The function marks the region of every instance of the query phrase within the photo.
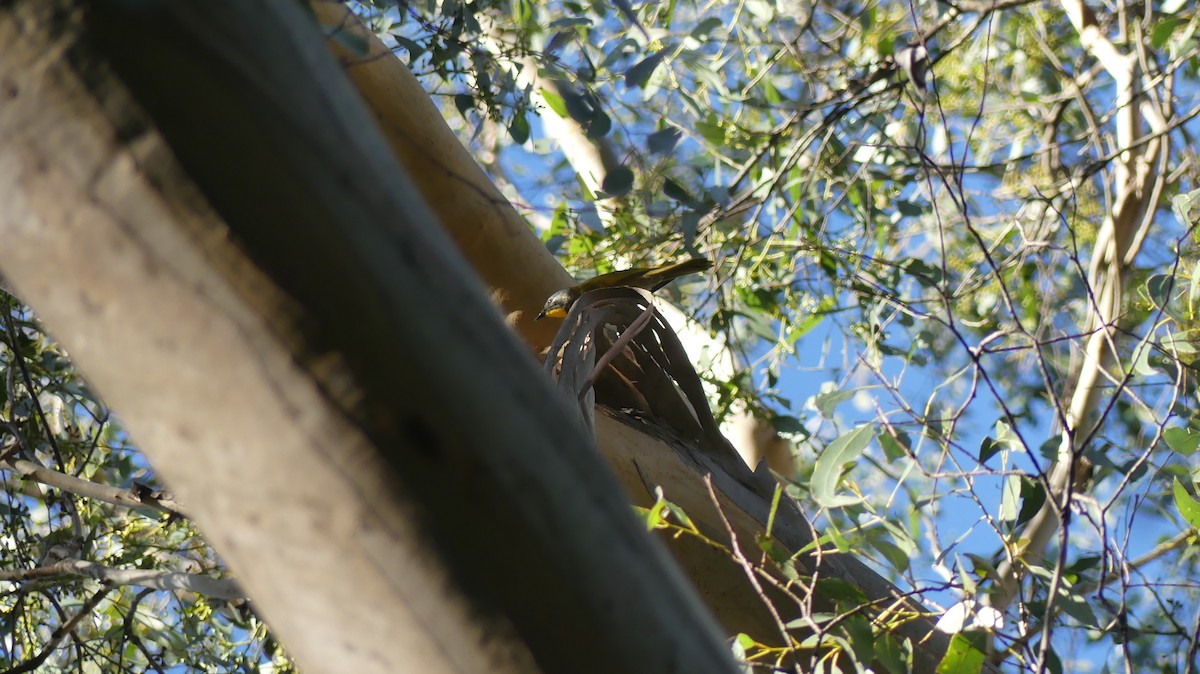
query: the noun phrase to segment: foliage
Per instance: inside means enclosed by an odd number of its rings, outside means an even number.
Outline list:
[[[29,311],[8,294],[1,294],[4,322],[0,331],[0,425],[4,430],[0,515],[4,520],[0,572],[0,668],[8,672],[40,662],[39,671],[162,671],[184,669],[202,671],[290,671],[290,664],[244,604],[208,598],[191,592],[167,592],[56,573],[56,562],[83,559],[116,570],[138,569],[215,576],[225,574],[219,562],[189,522],[149,507],[136,509],[74,494],[23,476],[16,463],[37,464],[55,472],[97,484],[153,493],[159,490],[153,474],[108,411],[69,363],[68,354],[39,328]],[[53,631],[73,623],[69,640],[58,642]],[[21,577],[33,569],[48,572],[40,576]]]

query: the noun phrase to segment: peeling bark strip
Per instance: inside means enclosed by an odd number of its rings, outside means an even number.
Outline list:
[[[610,672],[734,671],[712,620],[629,512],[621,491],[580,429],[563,421],[561,405],[414,193],[299,4],[275,1],[9,2],[0,13],[0,81],[12,97],[0,111],[1,266],[123,418],[306,671],[532,671],[536,669],[503,626],[510,623],[545,671]],[[231,240],[206,203],[228,221]],[[436,437],[438,452],[415,440]],[[156,131],[136,112],[146,109]]]

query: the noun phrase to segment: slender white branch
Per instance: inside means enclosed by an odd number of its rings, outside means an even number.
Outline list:
[[[31,569],[0,570],[0,579],[13,582],[78,577],[90,578],[111,583],[116,585],[145,587],[160,590],[179,590],[192,592],[211,598],[228,600],[248,597],[234,580],[180,572],[139,569],[121,569],[75,558],[66,558],[52,564]]]
[[[1056,461],[1049,471],[1049,493],[1045,503],[1028,525],[1010,559],[1001,564],[996,588],[990,598],[992,605],[1002,609],[1014,599],[1023,566],[1040,564],[1047,545],[1060,528],[1060,514],[1069,506],[1068,499],[1079,451],[1092,435],[1101,388],[1112,381],[1102,374],[1119,362],[1113,331],[1123,309],[1124,279],[1146,237],[1153,200],[1159,196],[1160,175],[1158,158],[1165,148],[1160,138],[1142,145],[1143,128],[1140,103],[1134,100],[1137,79],[1137,56],[1122,54],[1103,32],[1093,13],[1082,0],[1061,0],[1065,11],[1079,35],[1081,43],[1112,77],[1117,94],[1115,119],[1117,151],[1113,176],[1113,204],[1098,233],[1087,281],[1094,294],[1091,315],[1086,325],[1087,338],[1072,397],[1062,420],[1063,430]],[[1153,130],[1165,128],[1162,114],[1155,112],[1146,115]]]
[[[137,490],[123,489],[87,480],[49,469],[34,462],[23,459],[0,460],[0,470],[8,470],[28,479],[80,496],[120,506],[154,510],[181,517],[187,517],[170,496],[151,490]]]

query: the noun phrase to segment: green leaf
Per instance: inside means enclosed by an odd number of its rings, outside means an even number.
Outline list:
[[[893,634],[889,633],[879,635],[875,645],[875,655],[876,661],[883,665],[888,674],[904,674],[910,670],[910,650],[901,645]]]
[[[1183,17],[1172,16],[1159,21],[1151,31],[1150,42],[1154,50],[1162,50],[1176,29],[1183,21]]]
[[[604,70],[609,70],[628,53],[637,52],[640,48],[636,40],[626,37],[616,42],[606,53],[605,57],[599,65],[599,69]]]
[[[408,58],[410,62],[415,61],[425,53],[426,49],[414,41],[394,33],[390,36],[396,41],[397,45],[404,48],[408,53]],[[338,31],[341,32],[349,32],[347,31]]]
[[[884,540],[871,540],[870,545],[886,559],[896,571],[903,573],[909,569],[911,565],[911,558],[910,554],[894,543]]]
[[[838,578],[822,577],[817,581],[815,591],[816,595],[823,599],[832,601],[848,607],[857,607],[869,601],[862,590],[849,582]]]
[[[1020,492],[1021,508],[1014,525],[1019,526],[1030,520],[1040,510],[1046,499],[1046,491],[1042,484],[1030,478],[1022,478]]]
[[[936,669],[937,674],[978,674],[982,669],[985,659],[984,651],[977,647],[971,634],[959,633],[952,638],[946,654]]]
[[[822,322],[828,313],[832,312],[836,307],[836,300],[832,297],[824,297],[817,310],[805,315],[803,319],[793,325],[793,330],[788,333],[789,340],[794,343]]]
[[[591,123],[598,113],[598,109],[593,105],[591,101],[580,95],[571,91],[565,91],[560,93],[563,101],[564,108],[568,116],[585,127]]]
[[[454,97],[454,102],[457,110],[465,117],[468,111],[473,110],[475,106],[475,101],[471,96],[464,94],[456,94]]]
[[[674,149],[682,135],[678,129],[669,127],[650,134],[647,138],[647,145],[651,153],[664,155],[670,152]]]
[[[1178,478],[1174,478],[1173,488],[1175,503],[1181,515],[1193,529],[1200,529],[1200,502],[1188,493]]]
[[[1046,671],[1050,674],[1063,674],[1064,670],[1061,660],[1051,645],[1047,650],[1047,656],[1045,661],[1046,667]]]
[[[546,54],[552,55],[559,51],[568,41],[578,34],[572,27],[571,29],[561,30],[554,33],[547,42],[542,51]]]
[[[890,433],[884,432],[879,435],[877,439],[887,458],[890,464],[896,460],[907,456],[911,444],[908,434],[901,432],[897,432],[894,438]]]
[[[724,27],[724,20],[719,17],[713,16],[709,16],[704,19],[694,28],[689,35],[699,41],[704,42],[709,33],[716,29]]]
[[[855,661],[865,665],[873,661],[875,657],[875,636],[869,621],[863,615],[853,615],[844,618],[840,626],[844,631],[851,645]]]
[[[767,79],[762,81],[761,85],[764,93],[764,98],[769,105],[777,105],[783,102],[783,96],[775,86],[771,80]]]
[[[815,396],[813,403],[824,418],[833,418],[836,408],[842,403],[853,398],[860,389],[852,389],[841,391],[835,391],[819,394]]]
[[[835,494],[845,464],[855,461],[869,445],[873,436],[871,425],[864,424],[839,437],[829,444],[816,460],[810,484],[814,497],[821,506],[832,509],[861,502],[861,497]]]
[[[543,241],[547,240],[551,237],[569,235],[573,229],[568,214],[568,209],[566,203],[561,203],[556,207],[552,217],[550,226],[543,232]]]
[[[608,134],[612,126],[611,120],[607,114],[598,109],[594,111],[593,116],[587,126],[587,138],[591,140],[602,138]]]
[[[1001,521],[1010,522],[1015,521],[1019,514],[1020,497],[1021,489],[1021,477],[1018,475],[1009,475],[1005,480],[1002,492],[1002,499],[998,515],[998,517]]]
[[[1102,555],[1085,555],[1080,557],[1066,567],[1067,572],[1077,577],[1085,572],[1098,567],[1103,558]]]
[[[634,175],[631,169],[624,166],[620,166],[607,173],[602,184],[602,188],[604,192],[610,195],[618,197],[624,196],[630,192],[632,188],[634,180]]]
[[[756,642],[749,636],[743,633],[738,633],[735,638],[732,645],[732,654],[740,661],[746,657],[746,650],[756,647]]]
[[[1200,444],[1200,433],[1186,427],[1173,427],[1166,429],[1163,433],[1163,438],[1172,451],[1185,456],[1194,453]]]
[[[1191,275],[1191,279],[1188,298],[1190,304],[1195,305],[1200,299],[1200,262],[1199,260],[1193,268]]]
[[[521,145],[525,144],[530,135],[530,125],[524,114],[517,114],[512,120],[511,124],[508,127],[509,132],[516,144]]]
[[[665,51],[660,51],[647,57],[627,70],[625,74],[625,83],[627,87],[642,88],[652,75],[654,71],[666,56]]]
[[[836,279],[838,270],[838,258],[823,247],[818,252],[818,261],[821,268],[830,279]]]
[[[802,421],[796,417],[785,415],[776,415],[771,417],[770,421],[774,429],[779,433],[798,434],[802,434],[807,435],[808,431],[804,426]]]
[[[690,205],[694,205],[695,201],[691,195],[681,186],[676,182],[670,178],[665,178],[663,186],[663,193],[668,197],[676,201]]]
[[[685,247],[690,249],[693,245],[694,241],[702,215],[695,212],[690,212],[684,214],[680,221],[680,230],[683,236]]]
[[[1173,211],[1180,222],[1185,227],[1189,227],[1197,222],[1198,218],[1196,213],[1197,203],[1200,199],[1200,189],[1188,193],[1174,196],[1171,201]]]
[[[1057,604],[1063,611],[1075,619],[1083,626],[1094,629],[1098,629],[1098,620],[1087,598],[1068,588],[1064,587],[1060,592]]]
[[[709,143],[715,146],[721,147],[725,146],[726,134],[724,127],[716,119],[714,115],[707,120],[698,121],[695,125],[696,131]]]
[[[902,265],[906,272],[911,275],[922,285],[926,287],[938,287],[944,280],[944,275],[940,267],[935,266],[923,260],[914,258],[909,258]]]
[[[548,88],[542,88],[541,94],[547,106],[556,114],[560,117],[565,119],[569,116],[566,104],[562,96]]]
[[[1149,377],[1158,374],[1158,371],[1153,368],[1150,362],[1150,358],[1154,353],[1154,348],[1152,348],[1152,341],[1154,333],[1148,332],[1142,339],[1135,348],[1133,352],[1133,361],[1129,366],[1129,371],[1137,374],[1143,377]]]
[[[1155,308],[1166,309],[1170,301],[1172,293],[1176,290],[1177,283],[1173,276],[1164,274],[1156,274],[1148,279],[1146,283],[1146,288],[1149,298],[1154,304]]]
[[[895,53],[896,33],[887,32],[883,36],[878,43],[876,49],[879,54],[887,56],[891,56]]]
[[[980,464],[984,464],[990,458],[999,452],[1003,449],[1003,445],[990,437],[985,437],[981,443],[978,460]]]

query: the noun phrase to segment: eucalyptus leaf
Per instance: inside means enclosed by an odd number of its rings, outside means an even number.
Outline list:
[[[625,74],[625,85],[632,88],[643,88],[653,74],[655,70],[662,62],[666,55],[665,51],[660,51],[647,57],[627,70]]]
[[[1172,427],[1164,430],[1163,434],[1163,438],[1172,451],[1185,456],[1192,455],[1200,444],[1200,433],[1190,428],[1184,427]]]
[[[1200,529],[1200,502],[1187,491],[1177,478],[1173,479],[1173,491],[1175,503],[1180,514],[1192,529]]]
[[[841,478],[843,468],[846,464],[857,460],[869,445],[873,436],[873,426],[864,424],[844,434],[833,441],[823,450],[816,460],[810,484],[815,499],[822,507],[831,508],[842,507],[860,502],[862,497],[837,494],[837,488]]]

